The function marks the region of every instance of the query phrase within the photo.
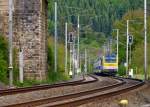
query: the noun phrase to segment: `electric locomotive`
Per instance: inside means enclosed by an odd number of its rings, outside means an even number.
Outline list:
[[[103,57],[98,59],[94,64],[94,69],[95,69],[102,73],[110,75],[115,75],[118,69],[118,62],[117,55],[115,54],[108,54],[104,56]]]

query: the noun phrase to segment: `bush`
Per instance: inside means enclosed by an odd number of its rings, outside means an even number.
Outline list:
[[[48,83],[54,83],[62,81],[65,81],[69,79],[70,78],[66,75],[65,74],[65,73],[60,71],[56,72],[52,71],[49,71],[48,74]]]
[[[118,74],[119,76],[123,76],[126,75],[126,67],[125,69],[124,65],[120,65],[118,70]]]
[[[54,72],[54,47],[53,49],[54,45],[54,41],[52,37],[48,37],[48,82],[50,83],[54,83],[60,81],[69,79],[68,75],[65,74],[64,69],[64,45],[61,43],[58,44],[58,55],[57,53],[58,57],[57,56],[58,60],[58,67],[57,72]]]
[[[7,40],[4,36],[0,35],[0,81],[4,82],[4,83],[8,84],[8,44]]]

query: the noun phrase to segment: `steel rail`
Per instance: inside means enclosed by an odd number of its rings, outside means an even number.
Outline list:
[[[90,83],[98,81],[99,80],[95,77],[91,75],[88,75],[94,79],[90,81],[86,81],[86,79],[82,79],[74,81],[68,82],[64,82],[55,84],[47,85],[49,84],[45,85],[39,85],[31,87],[18,88],[10,89],[4,89],[0,90],[0,96],[9,95],[17,94],[20,93],[24,93],[34,91],[45,90],[58,87],[74,85],[78,85]]]
[[[109,98],[113,96],[122,94],[138,88],[144,85],[146,83],[140,80],[135,79],[136,82],[137,81],[139,82],[131,86],[125,87],[125,88],[112,91],[109,92],[97,93],[93,95],[89,94],[91,95],[84,96],[83,98],[77,98],[73,100],[73,99],[69,101],[66,100],[62,102],[53,103],[55,104],[49,103],[44,105],[38,106],[41,107],[73,107],[88,103],[96,100],[99,99]],[[130,79],[133,80],[134,80],[134,79]]]
[[[114,83],[116,84],[106,86],[99,88],[91,89],[87,91],[83,91],[76,93],[64,95],[62,96],[54,97],[39,99],[34,101],[28,102],[17,104],[11,105],[6,107],[21,107],[19,106],[24,107],[32,107],[44,104],[57,102],[58,101],[65,100],[63,99],[67,100],[68,98],[68,100],[73,98],[77,98],[81,96],[84,96],[88,94],[93,94],[99,92],[100,92],[111,89],[112,88],[114,88],[122,85],[126,83],[123,79],[119,78],[114,78],[120,81],[119,83]],[[94,75],[93,77],[95,77]]]

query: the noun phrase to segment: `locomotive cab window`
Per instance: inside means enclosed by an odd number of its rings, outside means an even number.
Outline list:
[[[105,62],[112,63],[116,62],[116,58],[105,58]]]

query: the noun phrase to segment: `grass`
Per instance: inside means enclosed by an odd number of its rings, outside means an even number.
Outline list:
[[[63,72],[59,72],[61,71],[57,72],[48,72],[48,75],[47,80],[43,81],[31,80],[24,80],[24,83],[20,83],[18,80],[14,82],[15,86],[20,87],[28,87],[36,85],[45,84],[52,84],[60,82],[69,80],[70,79],[69,76],[68,76]]]
[[[59,71],[57,72],[49,72],[48,77],[48,81],[47,79],[48,83],[56,83],[57,82],[69,80],[69,76],[68,76],[63,72]]]

